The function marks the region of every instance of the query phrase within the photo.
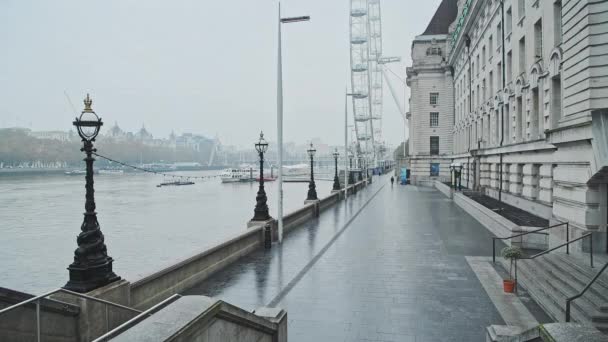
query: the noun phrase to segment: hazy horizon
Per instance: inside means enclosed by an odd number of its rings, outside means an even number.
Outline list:
[[[167,137],[173,129],[177,134],[186,132],[219,137],[224,144],[244,147],[254,142],[262,129],[269,140],[276,140],[276,81],[277,1],[255,1],[206,2],[187,0],[174,2],[150,1],[145,2],[116,0],[91,2],[64,0],[50,2],[2,0],[0,4],[0,36],[5,46],[0,63],[5,68],[0,75],[0,127],[22,126],[36,130],[69,130],[75,113],[65,97],[66,92],[78,112],[82,109],[82,100],[88,91],[94,100],[93,107],[106,123],[105,130],[117,122],[123,130],[136,132],[143,124],[154,136]],[[329,145],[343,144],[344,110],[344,90],[350,84],[349,63],[349,1],[290,0],[281,2],[283,16],[311,15],[311,22],[284,25],[283,32],[284,140],[300,144],[317,137]],[[382,5],[383,55],[402,57],[402,62],[390,65],[391,70],[404,78],[406,65],[410,64],[410,47],[412,38],[424,31],[440,0],[417,3],[414,10],[403,1],[383,0]],[[385,81],[383,133],[387,144],[398,145],[403,139],[403,122]],[[392,81],[403,102],[404,85],[395,77]],[[349,120],[352,125],[352,114],[349,102]]]

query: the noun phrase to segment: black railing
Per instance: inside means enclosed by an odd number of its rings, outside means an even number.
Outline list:
[[[582,291],[577,294],[566,299],[566,305],[565,320],[566,322],[570,322],[571,318],[571,302],[576,299],[582,296],[591,286],[608,267],[608,263],[606,263],[596,274],[589,282]]]
[[[589,253],[590,259],[590,265],[592,269],[593,267],[593,234],[591,233],[587,233],[575,239],[569,241],[560,245],[556,246],[552,248],[536,254],[529,257],[523,258],[521,259],[534,259],[538,257],[549,253],[550,252],[565,246],[568,247],[568,245],[576,241],[589,237],[590,245],[590,249]]]
[[[570,242],[569,237],[569,222],[565,222],[550,226],[541,228],[534,230],[506,237],[492,237],[493,247],[493,263],[495,263],[496,259],[495,246],[496,240],[506,240],[515,238],[523,236],[530,234],[540,234],[547,235],[547,233],[539,233],[542,231],[558,227],[565,225],[566,227],[566,253],[569,254],[569,246]]]

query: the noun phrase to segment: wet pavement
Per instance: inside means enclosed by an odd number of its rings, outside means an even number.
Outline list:
[[[297,229],[286,236],[282,245],[274,245],[270,251],[257,251],[191,289],[184,294],[199,294],[216,297],[248,310],[264,306],[278,306],[288,311],[290,341],[485,341],[484,328],[492,324],[505,324],[467,262],[464,256],[491,256],[491,235],[484,227],[437,191],[428,188],[395,185],[391,187],[388,176],[375,179],[373,184],[348,200],[321,214],[319,219]]]

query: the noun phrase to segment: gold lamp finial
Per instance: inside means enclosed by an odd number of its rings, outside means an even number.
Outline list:
[[[84,101],[85,107],[85,111],[92,111],[92,107],[91,109],[92,103],[93,102],[90,98],[89,94],[87,92],[87,95]]]

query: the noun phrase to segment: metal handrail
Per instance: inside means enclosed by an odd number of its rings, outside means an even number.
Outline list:
[[[150,316],[167,305],[181,297],[179,294],[175,294],[157,304],[142,312],[138,315],[120,325],[112,330],[101,336],[95,339],[93,342],[101,342],[106,341],[110,338],[114,337],[127,327],[138,323],[149,316]]]
[[[569,222],[561,222],[563,223],[556,224],[551,226],[545,227],[530,231],[506,237],[492,237],[493,249],[493,263],[497,262],[496,261],[495,244],[496,240],[505,240],[523,236],[536,233],[561,226],[566,225],[566,253],[569,254]]]
[[[101,299],[90,296],[60,288],[55,290],[48,292],[42,295],[37,296],[8,307],[4,309],[0,310],[0,315],[4,314],[15,309],[30,303],[35,302],[36,310],[36,333],[37,341],[40,342],[41,341],[40,314],[41,316],[40,307],[40,301],[45,298],[56,293],[62,292],[78,297],[86,299],[105,304],[106,328],[108,331],[108,305],[141,314],[143,311],[135,309],[126,306],[111,302]]]
[[[571,316],[570,311],[571,313],[571,302],[576,299],[582,296],[608,267],[608,263],[606,263],[596,274],[589,282],[582,291],[577,294],[566,299],[566,313],[565,320],[566,322],[570,322]]]
[[[534,259],[538,257],[565,246],[568,246],[569,244],[579,240],[581,240],[587,237],[591,238],[590,239],[590,265],[592,269],[593,267],[593,235],[592,233],[588,233],[565,243],[544,251],[531,256],[526,258],[520,258],[523,259]]]

